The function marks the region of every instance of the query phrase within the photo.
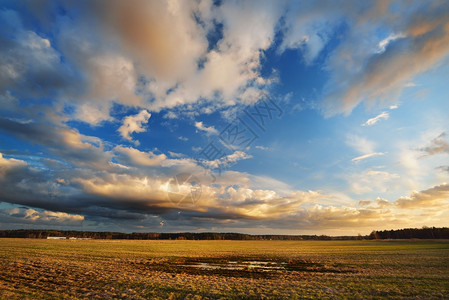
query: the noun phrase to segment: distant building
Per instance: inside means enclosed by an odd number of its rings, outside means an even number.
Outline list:
[[[60,237],[48,236],[47,239],[63,240],[68,239],[65,237]]]

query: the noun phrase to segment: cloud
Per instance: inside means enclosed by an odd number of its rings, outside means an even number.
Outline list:
[[[280,180],[233,171],[223,171],[212,185],[210,173],[192,159],[169,152],[117,145],[74,128],[76,120],[97,126],[105,126],[104,122],[115,122],[115,107],[127,112],[131,107],[140,113],[124,117],[118,132],[126,141],[135,142],[132,134],[144,132],[152,113],[161,112],[168,119],[179,117],[184,113],[193,119],[219,110],[222,116],[228,116],[240,106],[253,103],[283,76],[268,70],[264,64],[268,51],[275,50],[280,56],[289,49],[299,52],[305,65],[324,63],[324,70],[330,78],[321,97],[325,114],[348,113],[359,104],[388,106],[393,103],[402,89],[410,85],[416,76],[439,65],[448,54],[448,5],[440,2],[429,4],[389,4],[383,1],[355,4],[342,1],[313,2],[233,1],[137,1],[129,3],[113,0],[104,5],[94,1],[71,1],[55,5],[50,1],[39,1],[40,11],[32,4],[2,3],[0,11],[0,99],[1,103],[0,130],[11,141],[23,143],[23,149],[39,149],[34,153],[16,150],[15,156],[0,154],[0,200],[20,207],[1,211],[1,219],[6,223],[86,226],[97,229],[128,231],[137,228],[158,228],[162,218],[169,220],[166,225],[185,230],[220,226],[224,228],[262,228],[267,225],[295,230],[367,226],[407,221],[401,210],[428,204],[444,203],[445,187],[430,189],[401,198],[393,207],[381,199],[366,207],[351,206],[349,197],[317,191],[296,190]],[[203,184],[202,197],[196,206],[180,210],[167,199],[167,183],[178,173],[195,174]],[[358,194],[395,190],[399,175],[391,171],[371,168],[348,176],[349,189]],[[360,154],[351,161],[358,162],[385,153],[376,151],[376,144],[364,137],[348,134],[346,143]],[[242,151],[236,151],[222,158],[205,162],[210,168],[224,168],[252,156]],[[444,133],[419,150],[427,155],[448,153],[446,137]],[[428,168],[417,163],[404,152],[403,164],[411,163],[415,173],[426,175]],[[218,134],[215,127],[196,122],[194,127],[209,134]],[[389,114],[385,112],[365,123],[371,126]],[[322,205],[334,201],[336,205]]]
[[[182,141],[188,141],[189,139],[188,138],[183,136],[179,136],[178,139]]]
[[[261,150],[266,151],[270,150],[270,148],[258,145],[256,145],[255,148]]]
[[[208,161],[204,160],[203,163],[207,166],[212,169],[217,169],[228,168],[230,165],[235,163],[241,160],[252,158],[252,156],[245,153],[246,152],[240,151],[236,151],[231,154],[222,157],[217,159]]]
[[[131,116],[124,117],[123,124],[118,130],[122,137],[130,141],[133,141],[132,137],[129,135],[135,132],[139,133],[144,132],[147,130],[143,126],[148,123],[148,121],[151,116],[151,114],[146,110],[141,110],[138,114]],[[136,141],[135,140],[135,144],[137,142],[138,145],[138,141]]]
[[[376,204],[378,205],[378,208],[383,208],[388,207],[392,205],[392,203],[385,199],[379,198],[379,196],[376,200]]]
[[[6,209],[0,210],[0,214],[3,214],[14,220],[13,222],[20,223],[42,224],[53,225],[51,224],[77,225],[81,224],[84,219],[84,217],[80,215],[69,214],[61,212],[47,211],[48,210],[40,211],[29,208],[18,207],[11,209]]]
[[[181,153],[171,152],[173,151],[168,151],[169,155],[172,157],[177,158],[181,158],[185,156],[185,155]]]
[[[97,125],[104,121],[113,121],[109,111],[115,103],[157,112],[163,109],[180,109],[176,115],[197,105],[206,105],[208,113],[237,105],[254,103],[261,92],[268,92],[276,74],[261,74],[264,52],[274,45],[280,55],[288,49],[298,49],[307,64],[313,64],[334,38],[342,24],[348,25],[347,30],[331,53],[324,57],[330,78],[324,96],[323,110],[325,114],[348,113],[362,101],[371,106],[378,102],[382,105],[394,100],[406,84],[416,76],[438,65],[448,54],[448,5],[444,3],[407,5],[402,3],[395,5],[384,2],[349,4],[343,1],[325,1],[325,5],[318,3],[255,1],[227,1],[220,3],[209,1],[134,2],[126,5],[117,0],[111,0],[106,7],[94,1],[79,1],[61,4],[57,10],[51,1],[42,1],[45,12],[26,2],[21,8],[28,10],[26,15],[15,5],[4,3],[1,14],[0,95],[12,94],[20,98],[32,99],[43,105],[42,97],[53,99],[65,117]],[[275,46],[274,41],[277,34],[282,37]],[[175,113],[168,111],[165,116],[174,117]],[[71,106],[73,110],[65,111],[63,106]],[[32,24],[44,29],[38,32]],[[27,22],[31,17],[35,22]]]
[[[385,106],[397,99],[405,85],[418,75],[439,65],[449,55],[449,5],[443,1],[439,3],[407,6],[409,9],[406,14],[404,9],[390,4],[385,5],[382,13],[370,18],[370,21],[365,23],[366,13],[372,7],[353,15],[344,4],[339,10],[345,11],[344,16],[352,20],[357,25],[349,29],[348,34],[335,50],[328,60],[328,69],[332,75],[327,87],[328,95],[324,103],[323,109],[327,115],[342,113],[348,114],[359,104],[363,102],[369,107],[376,105]],[[388,42],[383,52],[373,51],[373,48],[378,48],[379,41],[375,37],[380,24],[388,24],[386,30],[391,31],[387,38]],[[371,37],[360,42],[363,35]],[[407,5],[398,3],[399,7]],[[390,39],[392,36],[401,38]],[[372,5],[380,5],[378,2]],[[357,7],[353,12],[361,8]]]
[[[369,168],[360,173],[354,174],[347,176],[347,180],[350,187],[351,192],[357,194],[361,194],[373,192],[386,192],[393,188],[397,185],[397,181],[400,179],[400,175],[396,173],[391,173],[387,171],[381,170],[376,169],[378,168]]]
[[[26,123],[26,124],[8,119],[0,118],[0,130],[8,135],[26,142],[40,145],[45,147],[49,154],[53,155],[60,158],[72,165],[80,167],[87,167],[99,170],[107,170],[111,169],[110,162],[112,155],[110,152],[105,150],[102,140],[96,137],[80,134],[76,129],[68,128],[67,126],[50,124],[46,122],[37,121],[32,123]],[[50,136],[49,132],[53,133]]]
[[[447,135],[444,131],[436,138],[431,141],[429,146],[424,147],[419,149],[421,151],[426,153],[425,157],[426,156],[430,156],[438,154],[449,153],[449,145],[445,140]]]
[[[126,157],[125,160],[128,164],[132,164],[136,166],[148,167],[149,166],[160,166],[165,159],[168,157],[164,154],[157,155],[152,152],[143,152],[137,149],[130,147],[116,146],[114,149],[115,152],[123,155]]]
[[[376,199],[373,206],[368,203],[361,203],[362,208],[348,205],[323,205],[322,202],[340,196],[325,194],[320,191],[309,191],[293,190],[286,184],[271,178],[260,178],[236,171],[224,171],[213,184],[209,185],[201,173],[202,169],[190,161],[187,165],[185,159],[165,159],[158,166],[149,153],[136,153],[131,150],[129,160],[134,157],[151,161],[146,172],[132,167],[133,163],[120,156],[114,158],[122,163],[129,164],[130,168],[121,173],[116,169],[107,173],[85,167],[81,169],[56,169],[51,173],[35,168],[22,161],[2,157],[0,161],[2,168],[8,165],[8,169],[0,179],[0,198],[5,202],[28,207],[1,211],[2,219],[8,220],[10,228],[17,228],[26,224],[34,226],[52,225],[57,227],[72,226],[81,226],[85,229],[97,228],[101,226],[122,230],[145,225],[145,228],[157,228],[162,220],[177,230],[187,227],[193,230],[198,227],[209,228],[213,226],[221,226],[230,230],[238,228],[264,226],[269,222],[270,228],[312,230],[317,231],[333,228],[353,228],[356,223],[359,231],[366,227],[367,232],[373,226],[401,224],[410,224],[411,216],[403,217],[402,209],[410,209],[422,207],[438,206],[448,199],[449,190],[445,184],[401,198],[392,204],[384,199]],[[172,176],[180,171],[195,174],[203,184],[201,197],[195,206],[182,207],[182,213],[167,197],[168,188],[167,184]],[[396,178],[395,174],[390,174],[384,171],[370,170],[366,174],[365,185],[380,192],[388,180]],[[233,157],[236,161],[246,156],[241,153],[234,153]],[[168,172],[160,172],[171,168],[175,168]],[[131,149],[123,148],[125,153]],[[164,166],[170,160],[171,164]]]
[[[218,131],[212,126],[209,127],[204,125],[202,121],[198,122],[195,122],[195,126],[198,130],[206,132],[207,135],[214,135],[218,134]]]
[[[367,120],[362,126],[371,126],[375,124],[379,121],[383,119],[385,119],[385,120],[389,118],[389,113],[387,112],[382,112],[382,113],[373,118]]]
[[[436,206],[440,206],[445,203],[449,200],[449,184],[444,183],[422,191],[414,192],[408,197],[402,197],[396,200],[396,205],[401,208],[414,209],[424,209],[431,208]]]
[[[2,153],[0,153],[0,178],[6,176],[9,171],[15,169],[15,168],[19,168],[27,166],[27,163],[24,161],[11,158],[10,159],[4,158]]]
[[[436,168],[440,170],[441,170],[441,171],[449,173],[449,166],[440,166]]]
[[[372,157],[385,155],[385,153],[381,152],[373,152],[375,153],[371,153],[356,157],[351,160],[353,162],[358,162],[365,159]]]
[[[330,0],[325,6],[316,5],[309,3],[297,3],[289,5],[285,18],[284,32],[285,36],[278,50],[281,53],[287,49],[299,49],[306,64],[312,64],[329,41],[334,31],[334,26],[338,25],[339,21],[339,15],[333,12],[338,11],[338,5],[334,5]]]
[[[375,143],[363,137],[357,136],[358,135],[348,134],[346,138],[346,144],[351,147],[352,147],[357,151],[364,154],[374,153]]]
[[[392,34],[383,40],[379,42],[378,46],[379,47],[378,52],[379,53],[381,53],[385,51],[387,46],[392,42],[400,38],[402,38],[406,37],[405,35],[401,33],[397,34],[393,34],[395,33]]]
[[[77,86],[77,80],[70,71],[61,66],[60,61],[60,54],[53,46],[50,40],[40,35],[33,31],[27,30],[20,14],[12,9],[3,8],[0,12],[0,43],[3,45],[0,48],[0,94],[4,94],[7,92],[12,92],[19,97],[41,97],[58,96],[61,90],[69,94],[75,93]]]
[[[275,35],[275,27],[282,14],[283,7],[267,1],[262,5],[258,2],[224,2],[216,5],[211,1],[136,2],[125,5],[120,1],[111,0],[106,7],[96,2],[80,1],[61,4],[59,9],[49,1],[42,1],[45,12],[28,3],[20,7],[6,3],[2,9],[0,38],[2,46],[0,50],[0,95],[11,93],[17,96],[38,101],[43,97],[51,97],[60,107],[69,106],[71,110],[60,110],[69,118],[97,125],[104,121],[113,121],[110,111],[114,104],[136,107],[153,112],[166,108],[179,108],[180,112],[191,109],[191,104],[208,103],[208,113],[234,105],[253,103],[260,91],[264,91],[273,82],[269,74],[265,77],[260,74],[262,52],[270,47]],[[28,21],[32,18],[44,34],[38,31]],[[218,40],[210,40],[211,33],[218,33]],[[168,110],[167,115],[171,118],[176,115]]]

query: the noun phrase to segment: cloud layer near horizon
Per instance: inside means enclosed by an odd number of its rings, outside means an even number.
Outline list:
[[[324,193],[320,191],[296,191],[281,182],[268,178],[259,178],[243,172],[226,171],[220,176],[212,178],[210,174],[194,160],[186,158],[170,158],[164,154],[147,153],[131,147],[117,146],[109,150],[95,139],[65,128],[51,128],[58,140],[48,140],[38,137],[50,129],[33,124],[19,124],[9,121],[9,132],[14,130],[27,140],[31,134],[39,143],[46,143],[54,149],[55,159],[38,159],[34,165],[18,159],[0,157],[0,200],[19,206],[3,209],[1,213],[7,216],[11,227],[15,224],[77,226],[84,222],[84,228],[97,228],[98,224],[111,226],[117,230],[126,230],[144,228],[154,228],[162,219],[174,230],[181,230],[195,224],[195,228],[209,228],[210,224],[230,229],[257,227],[269,223],[271,229],[288,229],[319,230],[350,227],[371,228],[387,222],[393,226],[407,224],[411,221],[422,222],[424,212],[445,209],[448,204],[449,189],[447,183],[401,197],[391,202],[384,200],[382,205],[372,205],[368,200],[361,205],[347,203],[343,205],[324,204],[342,200],[340,195]],[[184,173],[197,175],[201,186],[201,197],[192,203],[187,199],[181,202],[170,197],[173,176]],[[378,187],[373,180],[381,175],[388,181],[393,175],[383,171],[372,170],[367,173],[367,182],[359,182],[363,188],[382,188],[385,182],[380,182]],[[190,181],[177,186],[186,195],[194,187]],[[245,153],[238,151],[232,155],[237,159],[245,159]]]

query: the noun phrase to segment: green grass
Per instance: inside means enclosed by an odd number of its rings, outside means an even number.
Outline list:
[[[75,240],[0,239],[0,298],[5,299],[34,298],[38,299],[85,298],[181,299],[298,298],[424,298],[449,298],[449,241],[151,241]],[[253,261],[262,261],[276,269],[250,268]],[[215,268],[199,268],[200,264]],[[228,268],[238,265],[240,269]]]

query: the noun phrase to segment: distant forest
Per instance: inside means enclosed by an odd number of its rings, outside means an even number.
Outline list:
[[[0,230],[0,238],[32,238],[45,239],[49,237],[83,238],[100,239],[118,239],[141,240],[350,240],[373,239],[449,239],[449,228],[424,227],[419,229],[413,228],[394,230],[374,231],[370,234],[365,236],[360,235],[356,236],[337,236],[315,235],[255,235],[236,233],[217,233],[213,232],[197,233],[157,233],[153,232],[143,233],[98,232],[80,231],[46,230],[23,229],[17,230]]]

